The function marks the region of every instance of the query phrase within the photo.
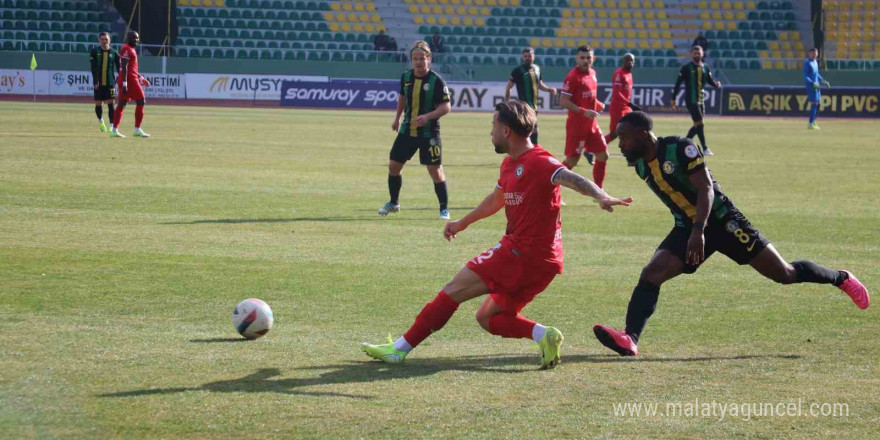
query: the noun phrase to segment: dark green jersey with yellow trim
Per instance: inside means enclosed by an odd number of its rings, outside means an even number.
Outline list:
[[[115,86],[116,75],[120,68],[120,62],[119,53],[114,49],[104,50],[99,46],[90,50],[90,58],[91,70],[93,77],[93,83],[102,86]]]
[[[698,104],[702,102],[704,97],[704,88],[709,85],[716,88],[714,79],[708,66],[704,62],[701,66],[697,66],[693,61],[681,67],[680,71],[674,87],[673,96],[673,100],[677,96],[682,84],[685,86],[685,104]]]
[[[416,77],[413,70],[408,70],[402,75],[400,85],[400,94],[405,100],[404,117],[399,129],[399,134],[413,137],[432,138],[439,137],[440,126],[437,119],[432,120],[423,127],[418,127],[410,122],[417,116],[429,113],[434,110],[442,103],[450,101],[448,88],[441,76],[430,69],[424,77]]]
[[[538,85],[541,81],[541,71],[539,66],[533,64],[529,66],[521,65],[513,69],[509,79],[516,85],[517,95],[518,99],[526,103],[535,110],[538,111],[538,93],[539,89]]]
[[[706,167],[705,160],[702,151],[688,138],[673,136],[658,139],[657,156],[650,160],[638,159],[635,168],[638,175],[672,212],[676,226],[688,226],[692,224],[696,214],[697,191],[690,182],[689,175]],[[722,193],[721,188],[710,172],[714,193],[709,221],[722,220],[727,213],[737,210],[732,201]]]

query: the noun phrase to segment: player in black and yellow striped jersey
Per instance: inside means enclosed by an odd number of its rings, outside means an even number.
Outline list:
[[[401,172],[406,162],[418,151],[421,165],[425,165],[434,183],[434,187],[440,206],[440,218],[449,219],[447,186],[442,166],[442,144],[440,134],[440,125],[438,119],[451,111],[451,106],[448,87],[440,75],[430,69],[431,51],[427,43],[420,40],[415,42],[410,54],[413,68],[405,72],[401,77],[397,111],[391,128],[398,133],[390,152],[388,181],[390,201],[377,211],[381,216],[400,211],[399,195],[402,184]],[[399,121],[403,114],[403,122]]]
[[[90,51],[90,61],[93,80],[93,89],[95,112],[99,122],[99,127],[102,133],[112,129],[113,122],[116,76],[120,68],[120,62],[119,53],[114,49],[110,47],[110,35],[106,32],[101,32],[98,37],[99,45]],[[102,103],[107,105],[111,123],[109,129],[103,120]]]
[[[507,83],[505,94],[505,101],[510,100],[510,92],[513,86],[516,86],[517,94],[517,98],[527,104],[537,113],[539,109],[539,90],[548,92],[552,95],[556,94],[556,89],[543,83],[540,67],[534,63],[535,58],[534,49],[529,47],[522,50],[522,64],[513,69]],[[536,126],[531,138],[533,144],[538,144],[538,130]]]
[[[722,84],[714,79],[709,68],[703,61],[703,47],[694,45],[692,49],[692,55],[693,61],[683,66],[680,71],[674,87],[672,99],[672,107],[675,108],[675,100],[683,83],[685,87],[685,103],[694,124],[685,136],[692,139],[694,135],[698,136],[705,156],[713,155],[705,140],[703,117],[705,112],[704,101],[704,89],[708,84],[720,90]]]
[[[797,261],[790,263],[783,259],[770,242],[753,226],[724,193],[709,171],[701,150],[689,138],[675,137],[657,138],[652,131],[653,123],[650,117],[642,112],[633,112],[623,117],[618,126],[619,148],[628,161],[635,163],[636,173],[669,208],[675,219],[675,226],[660,245],[647,265],[642,270],[638,284],[634,290],[627,311],[625,332],[620,332],[604,325],[594,325],[594,332],[602,344],[622,355],[636,355],[638,351],[636,345],[648,319],[655,311],[661,284],[683,273],[694,273],[704,260],[717,251],[727,256],[741,265],[748,264],[765,277],[782,284],[800,283],[804,282],[835,285],[848,294],[858,307],[865,308],[869,305],[868,290],[848,271],[834,270],[809,261]]]

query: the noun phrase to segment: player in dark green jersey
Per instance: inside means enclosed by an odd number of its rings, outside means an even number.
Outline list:
[[[106,32],[101,32],[98,37],[99,45],[90,51],[90,61],[93,80],[93,90],[95,110],[101,132],[107,132],[108,128],[103,119],[102,105],[107,104],[112,130],[114,112],[115,86],[116,75],[120,68],[120,62],[119,53],[110,47],[110,35]]]
[[[642,112],[633,112],[623,117],[618,126],[619,148],[628,161],[634,162],[637,173],[669,208],[675,219],[675,225],[643,269],[628,306],[625,332],[620,332],[604,325],[593,326],[594,333],[602,344],[624,356],[636,355],[639,338],[649,318],[656,309],[660,288],[663,283],[683,273],[694,273],[703,261],[717,251],[742,265],[749,264],[762,275],[780,284],[804,283],[833,284],[849,295],[858,308],[868,308],[870,294],[852,273],[844,270],[834,270],[806,260],[789,263],[781,257],[772,244],[753,226],[724,193],[709,171],[701,151],[690,139],[679,137],[657,138],[652,131],[653,123],[650,117]]]
[[[522,50],[522,59],[523,63],[519,66],[513,69],[507,83],[505,94],[505,101],[509,100],[511,88],[515,85],[517,90],[517,96],[519,100],[524,102],[530,106],[536,113],[539,109],[538,94],[538,90],[547,91],[552,95],[556,94],[556,89],[548,86],[543,83],[540,67],[534,63],[535,56],[533,48],[529,47]],[[534,131],[530,137],[533,144],[538,144],[538,130],[536,126]]]
[[[710,85],[718,89],[722,88],[721,83],[713,78],[710,69],[703,61],[703,47],[693,45],[692,52],[693,61],[687,64],[681,68],[674,87],[672,99],[672,107],[675,108],[675,100],[683,83],[685,87],[685,101],[686,107],[691,115],[694,124],[688,132],[687,137],[692,139],[694,135],[698,135],[705,157],[714,155],[706,143],[705,139],[703,118],[705,111],[703,100],[705,86]]]
[[[430,69],[431,51],[427,43],[420,40],[415,42],[410,52],[413,69],[407,71],[401,77],[397,111],[391,128],[398,133],[390,153],[388,183],[390,195],[390,201],[377,211],[381,216],[400,211],[399,195],[402,184],[401,172],[405,164],[418,151],[421,165],[425,165],[434,183],[435,190],[440,206],[440,218],[449,219],[447,186],[442,166],[442,145],[438,119],[451,111],[451,106],[448,87],[440,75]],[[399,121],[403,114],[403,122]]]

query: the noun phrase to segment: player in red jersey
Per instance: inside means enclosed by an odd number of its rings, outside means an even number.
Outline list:
[[[593,180],[601,189],[603,185],[606,169],[606,162],[608,158],[606,142],[597,121],[598,112],[602,111],[604,104],[597,99],[597,78],[592,66],[594,59],[593,49],[589,46],[580,46],[576,53],[576,67],[571,70],[565,79],[560,94],[560,105],[569,111],[566,123],[565,166],[570,169],[576,166],[582,153],[593,153],[596,161],[593,170]]]
[[[402,363],[409,352],[432,333],[441,329],[464,301],[489,294],[478,309],[476,318],[481,327],[492,334],[509,338],[530,338],[539,344],[542,354],[542,369],[554,368],[560,361],[559,351],[564,336],[556,328],[543,326],[522,316],[519,312],[563,270],[563,254],[560,213],[560,184],[596,199],[600,207],[610,212],[617,205],[628,206],[632,199],[618,199],[610,196],[589,180],[569,170],[544,149],[531,143],[530,136],[538,121],[534,110],[522,101],[509,100],[496,106],[492,126],[491,137],[497,153],[509,155],[502,161],[500,177],[494,190],[474,209],[460,220],[447,223],[444,230],[444,238],[451,240],[473,223],[496,213],[504,207],[507,220],[506,233],[498,244],[468,262],[420,313],[410,328],[401,338],[382,345],[362,344],[362,350],[372,357],[388,363]]]
[[[621,63],[621,67],[615,71],[612,80],[612,92],[611,101],[609,105],[610,127],[609,134],[605,135],[606,145],[617,138],[616,128],[621,118],[632,111],[634,106],[637,110],[639,107],[632,105],[632,95],[633,87],[632,70],[634,66],[635,59],[634,55],[630,53],[626,53],[622,58]]]
[[[128,101],[132,100],[136,102],[135,119],[135,128],[133,135],[137,137],[147,137],[151,136],[140,129],[144,114],[145,96],[142,86],[149,87],[150,83],[139,74],[137,56],[135,49],[139,43],[139,33],[130,30],[126,37],[126,42],[120,51],[121,66],[117,81],[117,85],[119,90],[113,128],[111,132],[111,137],[126,137],[118,132],[124,109]]]

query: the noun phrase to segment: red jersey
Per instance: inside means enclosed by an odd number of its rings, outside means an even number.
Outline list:
[[[613,79],[611,107],[617,109],[621,109],[631,102],[633,85],[632,74],[621,67],[614,72]]]
[[[553,155],[537,145],[514,160],[509,156],[502,161],[497,187],[503,191],[507,221],[506,233],[501,243],[508,243],[524,258],[546,262],[556,266],[557,273],[562,273],[563,263],[563,251],[561,234],[560,199],[560,187],[551,182],[556,172],[565,168]]]
[[[582,108],[598,111],[600,108],[597,99],[597,77],[595,71],[591,68],[586,72],[582,72],[576,67],[569,72],[565,79],[560,93],[569,96],[572,103]],[[566,125],[567,129],[572,128],[583,129],[590,132],[598,130],[598,126],[596,118],[587,118],[581,114],[577,114],[569,111]]]
[[[117,82],[120,83],[127,80],[129,83],[138,82],[139,78],[137,54],[134,48],[128,44],[124,44],[119,53],[121,59],[128,59],[128,77],[126,78],[118,77]]]

